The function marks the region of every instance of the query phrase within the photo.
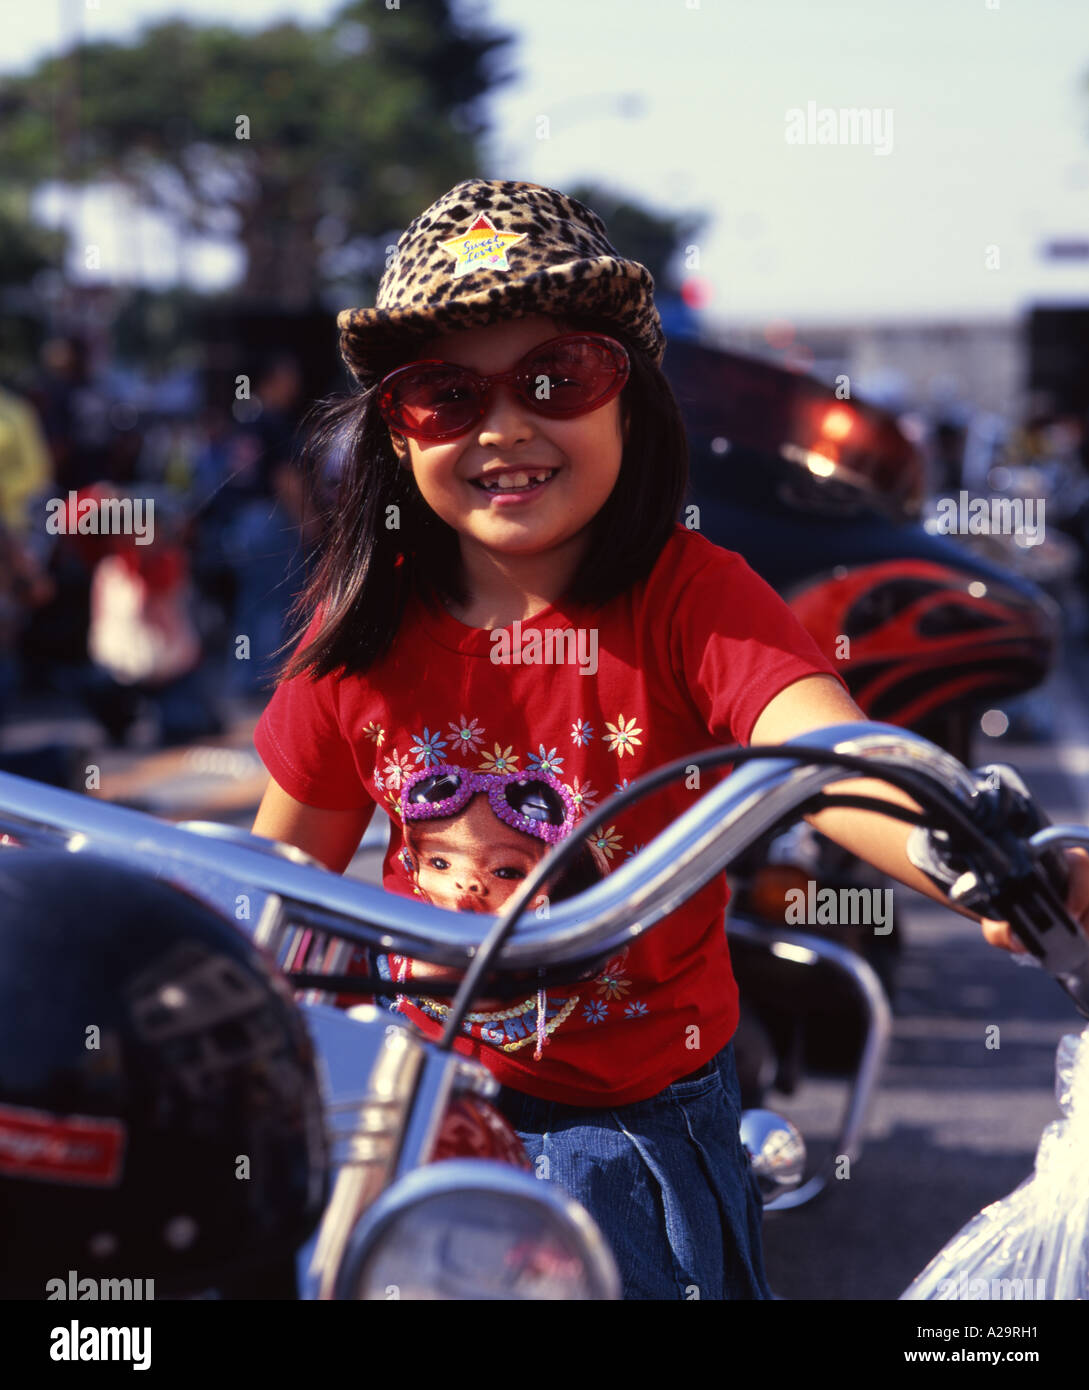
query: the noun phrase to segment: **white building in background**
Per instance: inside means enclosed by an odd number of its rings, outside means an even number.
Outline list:
[[[845,373],[858,396],[896,410],[920,410],[929,415],[947,404],[1005,416],[1012,422],[1023,418],[1029,408],[1027,315],[942,321],[800,322],[790,324],[746,323],[708,324],[706,341],[776,361],[797,363],[828,383]]]

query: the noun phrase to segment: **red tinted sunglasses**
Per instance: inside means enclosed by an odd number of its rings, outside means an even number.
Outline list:
[[[602,334],[583,333],[558,336],[529,350],[510,371],[485,377],[465,367],[430,358],[399,367],[381,380],[377,397],[381,414],[396,432],[429,442],[456,437],[469,431],[483,418],[496,385],[510,385],[521,402],[538,414],[551,418],[570,418],[595,410],[614,398],[628,381],[630,366],[627,352],[620,343]]]

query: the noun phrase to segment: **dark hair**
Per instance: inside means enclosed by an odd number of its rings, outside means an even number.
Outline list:
[[[290,611],[300,624],[285,647],[295,646],[320,608],[325,617],[311,641],[283,663],[280,680],[311,670],[315,678],[342,669],[347,673],[366,672],[392,645],[411,592],[428,601],[445,598],[459,605],[468,601],[460,572],[459,534],[427,507],[409,471],[400,465],[375,402],[377,383],[346,396],[320,401],[305,417],[312,428],[302,453],[303,468],[319,481],[332,462],[340,471],[336,494],[327,505],[326,528],[316,568]],[[615,488],[592,521],[591,541],[564,597],[593,608],[604,604],[649,574],[672,532],[688,483],[688,443],[679,407],[664,374],[618,327],[602,319],[564,315],[560,321],[572,331],[601,331],[620,341],[630,354],[631,374],[619,401],[629,412],[630,424]],[[408,350],[380,365],[380,375],[412,357]],[[390,507],[398,508],[396,530],[386,525]]]
[[[608,876],[610,870],[608,861],[604,853],[592,839],[584,837],[580,848],[573,859],[566,864],[552,885],[550,891],[551,900],[558,902],[570,898]]]

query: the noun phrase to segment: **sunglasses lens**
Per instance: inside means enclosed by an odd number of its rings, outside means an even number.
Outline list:
[[[506,799],[513,810],[531,820],[554,825],[562,825],[564,817],[564,809],[561,801],[554,791],[544,784],[537,783],[526,786],[511,785],[505,788]]]
[[[410,434],[426,437],[467,429],[477,417],[479,410],[479,393],[473,377],[453,366],[419,367],[399,377],[382,394],[381,402],[383,413],[393,426]]]
[[[412,787],[408,794],[408,804],[434,804],[454,795],[460,786],[460,779],[452,774],[441,774],[430,777],[423,778]]]
[[[627,364],[620,352],[601,340],[581,339],[545,345],[539,353],[527,359],[522,372],[523,389],[532,405],[543,414],[561,416],[583,413],[602,403],[622,387],[627,376]]]
[[[573,417],[597,408],[618,394],[628,379],[629,367],[626,351],[611,339],[571,336],[543,345],[523,358],[512,378],[525,404],[540,414],[556,418]],[[453,364],[423,363],[394,373],[378,395],[381,412],[391,427],[422,440],[456,436],[469,430],[483,415],[482,382],[474,373]]]

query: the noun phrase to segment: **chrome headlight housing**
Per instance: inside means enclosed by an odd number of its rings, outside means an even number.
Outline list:
[[[394,1184],[366,1211],[351,1234],[336,1280],[334,1298],[354,1300],[608,1300],[620,1298],[620,1279],[606,1242],[586,1211],[559,1187],[495,1161],[451,1159],[418,1169]]]

